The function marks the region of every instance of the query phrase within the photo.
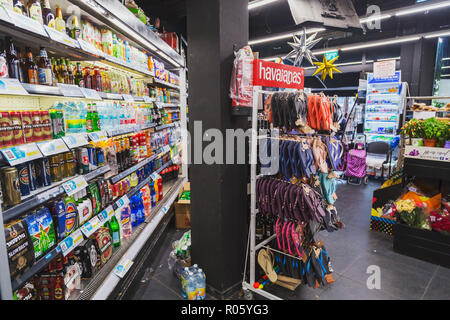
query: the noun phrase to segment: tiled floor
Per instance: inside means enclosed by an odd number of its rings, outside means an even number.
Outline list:
[[[272,286],[267,290],[285,299],[339,300],[344,299],[450,299],[450,269],[395,253],[392,248],[392,242],[391,237],[384,234],[369,230],[369,216],[373,190],[379,186],[378,182],[370,181],[368,186],[355,186],[344,184],[339,185],[337,194],[339,198],[336,204],[340,215],[345,224],[345,228],[333,233],[321,232],[319,236],[324,243],[331,258],[335,282],[325,288],[314,289],[301,285],[295,292],[276,286]],[[171,243],[182,235],[184,231],[180,230],[170,229],[162,245],[156,255],[151,258],[145,267],[146,271],[132,298],[137,299],[182,299],[180,292],[180,283],[168,268],[167,260],[171,247]],[[369,266],[376,266],[380,267],[381,289],[368,289],[367,282],[369,275],[367,271]],[[238,291],[231,298],[241,298]],[[213,299],[209,294],[206,298]]]

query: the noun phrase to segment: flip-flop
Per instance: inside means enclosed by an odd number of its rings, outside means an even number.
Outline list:
[[[274,269],[274,262],[271,258],[271,256],[265,249],[261,249],[258,253],[258,263],[268,277],[271,282],[276,282],[277,278],[277,275]]]

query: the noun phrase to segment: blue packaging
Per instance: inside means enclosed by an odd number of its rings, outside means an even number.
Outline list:
[[[64,240],[66,233],[66,211],[64,201],[60,199],[61,200],[57,200],[50,203],[50,211],[54,221],[56,229],[57,234],[57,238],[60,240]]]
[[[37,189],[38,188],[37,183],[35,168],[35,164],[32,160],[31,162],[28,162],[28,171],[29,181],[30,191],[33,191]]]
[[[30,188],[28,164],[24,163],[16,165],[16,169],[18,170],[19,181],[19,185],[21,194],[21,196],[26,196],[30,194]]]

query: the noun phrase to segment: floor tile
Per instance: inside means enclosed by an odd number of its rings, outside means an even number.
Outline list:
[[[449,288],[450,279],[446,277],[442,276],[436,274],[433,278],[423,297],[424,300],[450,300],[450,286]]]
[[[146,288],[142,296],[138,297],[136,297],[140,300],[181,300],[182,298],[181,296],[175,293],[170,289],[165,286],[158,281],[154,279],[152,279],[147,283]]]

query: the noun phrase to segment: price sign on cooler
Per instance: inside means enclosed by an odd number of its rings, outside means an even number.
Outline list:
[[[8,9],[7,11],[4,7],[0,7],[0,20],[7,21],[5,22],[12,23],[11,18],[8,13]]]
[[[88,185],[84,177],[83,176],[79,176],[63,184],[64,191],[70,196],[80,191],[81,190],[85,189]]]
[[[44,156],[48,156],[60,153],[69,151],[69,150],[66,145],[62,139],[55,139],[51,140],[37,143],[37,145],[41,152]]]
[[[0,81],[0,94],[6,94],[11,95],[9,94],[22,95],[28,95],[28,93],[21,84],[18,79],[12,78],[1,78]]]
[[[95,55],[99,55],[98,49],[89,43],[81,39],[77,39],[78,42],[80,47],[82,50]]]
[[[44,25],[45,30],[50,38],[55,41],[69,46],[75,48],[80,48],[80,45],[77,40],[74,39],[70,37],[65,33],[59,31],[53,28]]]
[[[129,204],[129,199],[127,195],[125,195],[116,202],[117,209],[121,209]]]
[[[134,100],[133,96],[132,96],[128,94],[122,94],[124,101],[130,102],[134,102]]]
[[[129,270],[133,263],[131,260],[127,259],[123,259],[116,267],[114,270],[114,272],[119,278],[123,278],[123,277],[127,272]]]
[[[80,88],[80,89],[83,94],[85,98],[89,99],[98,100],[102,100],[99,94],[96,90],[85,88]]]
[[[37,21],[26,16],[15,12],[9,11],[8,13],[11,17],[15,25],[20,28],[28,31],[36,33],[45,37],[49,37],[48,36],[42,24],[41,24]]]
[[[117,100],[122,100],[123,98],[120,94],[112,93],[106,93],[106,99]]]
[[[10,165],[13,166],[21,163],[26,162],[40,158],[42,158],[42,154],[35,143],[32,143],[24,145],[8,148],[2,149],[1,152]]]
[[[89,138],[93,141],[96,142],[107,139],[107,133],[103,131],[100,131],[96,132],[88,133]]]
[[[66,144],[68,148],[72,149],[89,144],[89,143],[87,139],[87,135],[83,133],[79,133],[81,134],[73,134],[65,136],[62,138],[63,140]]]
[[[147,103],[151,103],[152,101],[152,99],[148,96],[143,96],[144,102]]]
[[[59,88],[62,94],[67,97],[84,97],[84,95],[83,93],[78,86],[74,85],[64,84],[60,83],[56,83]]]
[[[64,257],[68,254],[80,244],[83,240],[83,235],[79,228],[63,240],[59,245],[63,254]]]
[[[102,225],[98,216],[95,216],[86,223],[81,227],[81,230],[86,237],[90,237],[94,232],[98,230],[101,226]]]

